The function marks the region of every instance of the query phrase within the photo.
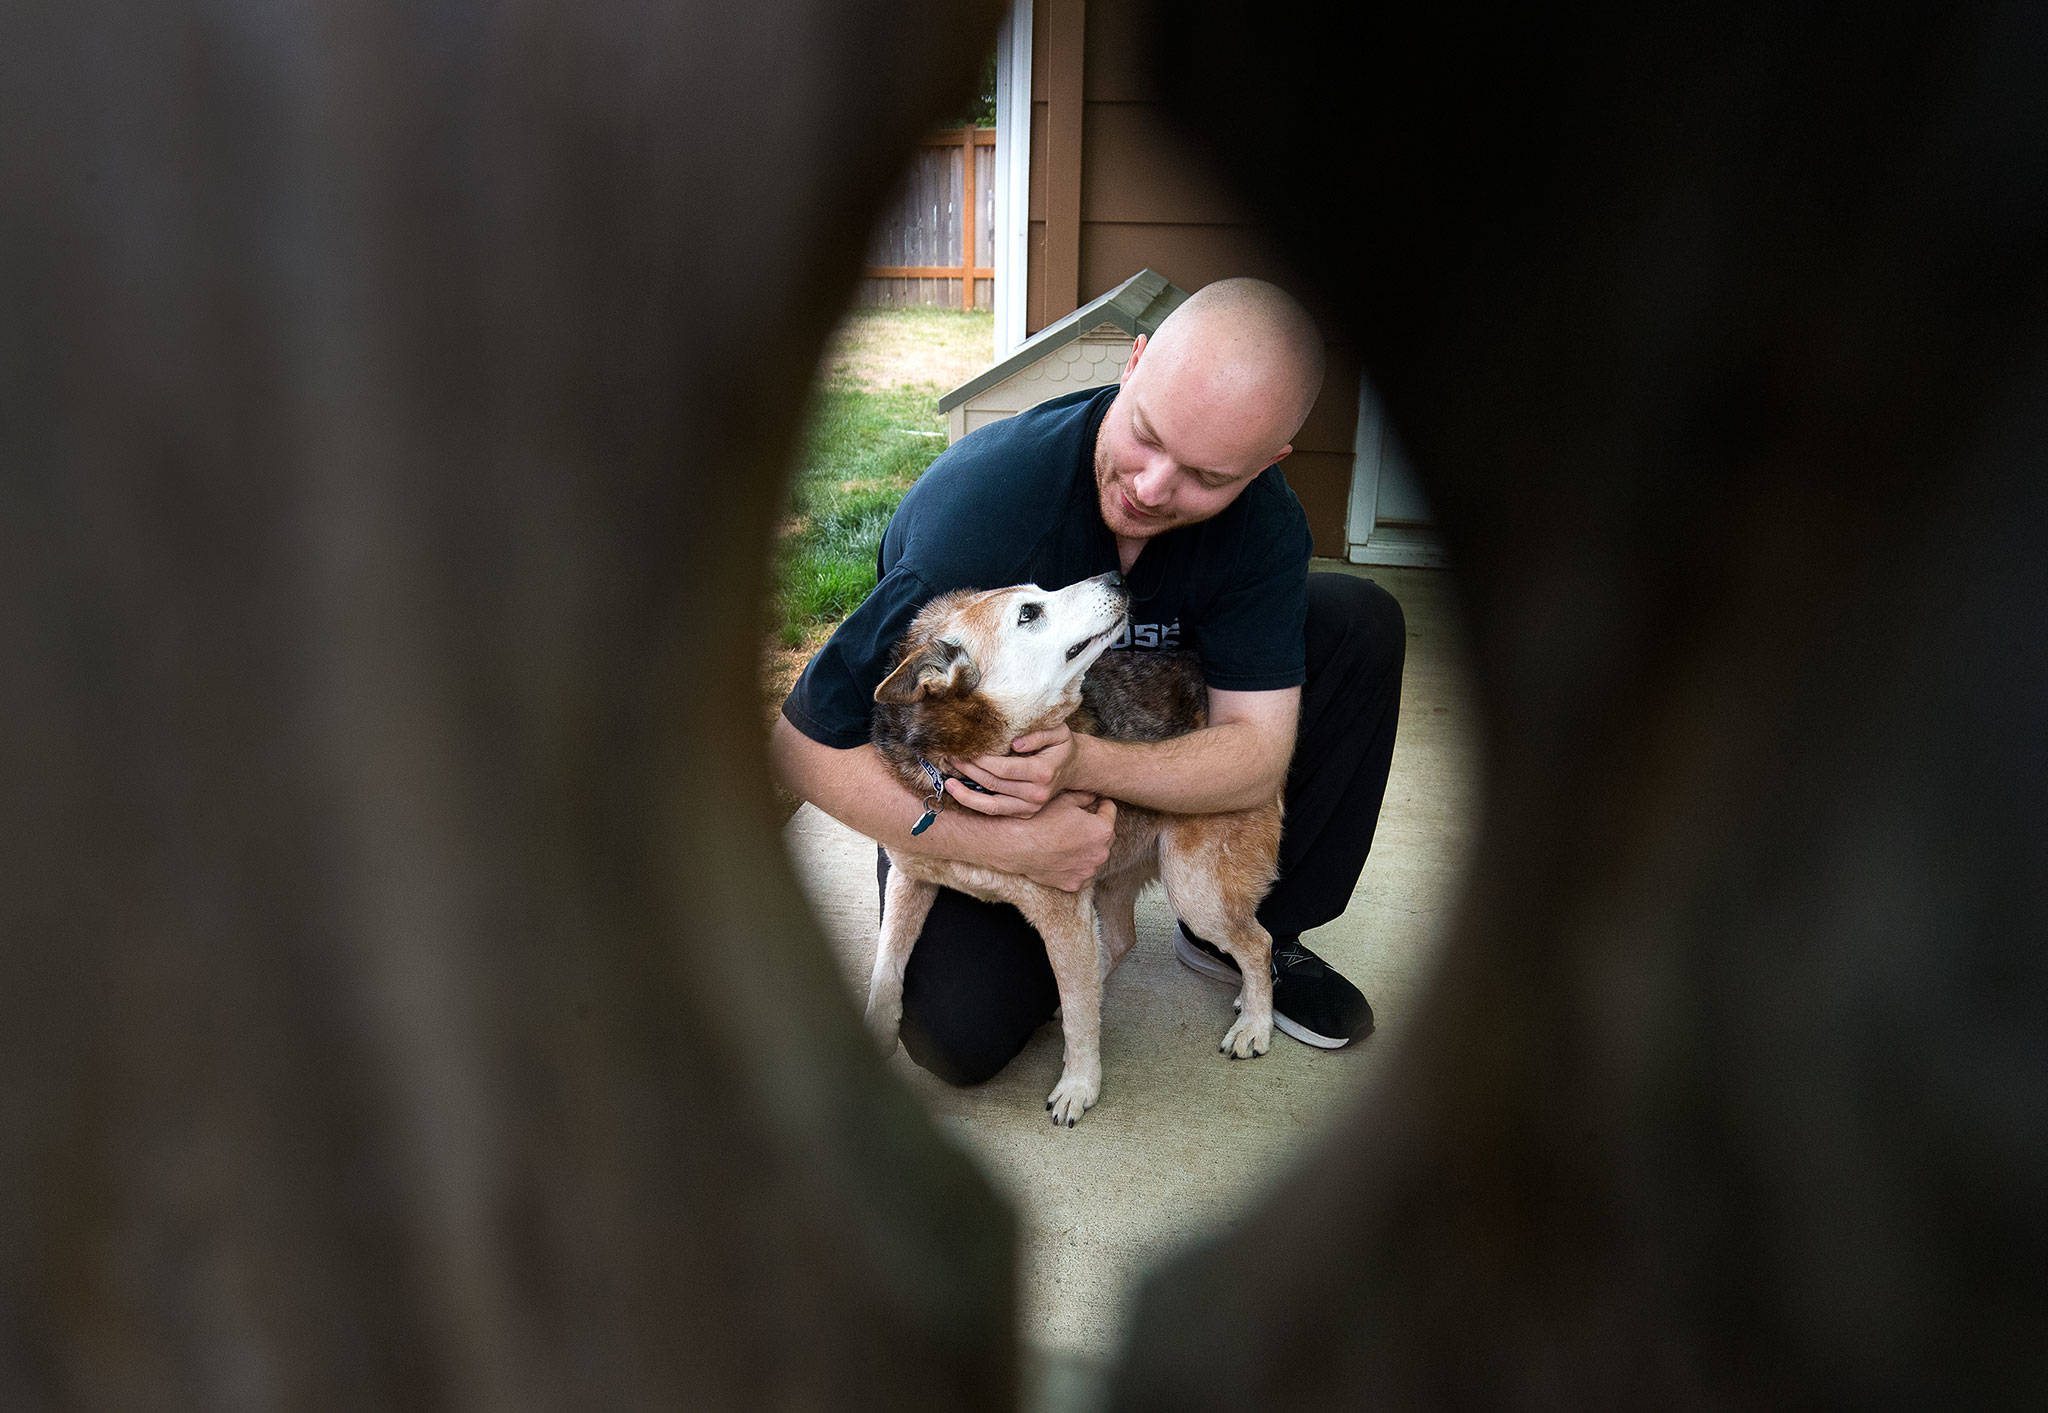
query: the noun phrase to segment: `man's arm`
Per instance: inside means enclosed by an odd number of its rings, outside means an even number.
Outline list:
[[[1255,692],[1208,691],[1209,726],[1162,742],[1121,742],[1070,733],[1065,727],[1023,738],[1015,746],[1025,753],[952,763],[955,769],[997,793],[983,796],[949,780],[948,792],[963,805],[990,815],[1029,819],[1062,790],[1079,790],[1154,809],[1194,815],[1249,808],[1279,795],[1291,758],[1300,703],[1300,688]]]
[[[1054,799],[1031,819],[996,819],[954,807],[950,799],[922,835],[909,832],[924,812],[923,797],[907,789],[870,745],[841,750],[817,743],[778,715],[769,742],[770,765],[783,787],[851,828],[897,852],[935,856],[1026,876],[1046,886],[1077,892],[1108,857],[1115,814],[1114,801],[1104,800],[1094,809],[1084,797],[1070,793]]]

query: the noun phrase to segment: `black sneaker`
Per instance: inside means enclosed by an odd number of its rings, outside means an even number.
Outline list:
[[[1334,1050],[1370,1034],[1375,1027],[1370,1003],[1356,987],[1295,939],[1275,942],[1273,950],[1274,1022],[1280,1030],[1305,1044]],[[1215,946],[1191,933],[1184,924],[1177,923],[1173,947],[1177,959],[1191,970],[1235,987],[1242,983],[1239,966]]]

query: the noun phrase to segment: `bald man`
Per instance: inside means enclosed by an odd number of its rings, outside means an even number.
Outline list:
[[[1277,286],[1240,278],[1203,287],[1135,346],[1116,386],[1069,394],[972,433],[942,453],[904,498],[879,547],[877,588],[805,668],[775,725],[770,754],[784,787],[891,850],[927,853],[1012,872],[1074,892],[1108,857],[1116,800],[1189,814],[1241,809],[1285,791],[1280,879],[1259,914],[1273,938],[1276,1027],[1308,1044],[1338,1049],[1373,1029],[1366,998],[1299,941],[1301,934],[1338,916],[1349,901],[1371,843],[1392,755],[1405,642],[1401,609],[1381,588],[1355,576],[1308,572],[1311,541],[1304,513],[1279,471],[1323,381],[1322,341],[1307,313]],[[938,593],[1029,582],[1053,589],[1114,569],[1123,573],[1133,602],[1122,648],[1197,652],[1208,691],[1208,726],[1164,743],[1113,742],[1057,729],[1018,739],[1005,754],[949,763],[948,797],[933,826],[911,835],[924,809],[869,745],[874,693],[911,618]],[[1041,941],[1014,908],[942,889],[905,971],[901,1039],[914,1061],[953,1084],[977,1084],[999,1071],[1058,1008],[1057,987]],[[1181,926],[1175,955],[1196,971],[1236,987],[1236,964]]]

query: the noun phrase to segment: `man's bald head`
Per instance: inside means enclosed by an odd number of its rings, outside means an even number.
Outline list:
[[[1184,392],[1219,410],[1225,409],[1263,431],[1262,439],[1275,451],[1289,442],[1309,415],[1325,376],[1323,339],[1301,303],[1274,284],[1251,278],[1232,278],[1206,285],[1172,311],[1149,340],[1132,376],[1153,383],[1170,377]]]
[[[1119,379],[1122,385],[1099,424],[1094,457],[1100,514],[1117,539],[1127,571],[1145,539],[1219,515],[1267,467],[1286,457],[1317,396],[1323,377],[1323,344],[1314,323],[1296,301],[1272,284],[1252,279],[1230,279],[1206,286],[1173,311],[1150,339],[1139,339]]]

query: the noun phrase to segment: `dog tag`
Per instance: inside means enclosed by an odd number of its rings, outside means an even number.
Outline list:
[[[914,825],[911,831],[913,836],[919,835],[932,825],[937,817],[937,810],[927,809],[921,817]]]

